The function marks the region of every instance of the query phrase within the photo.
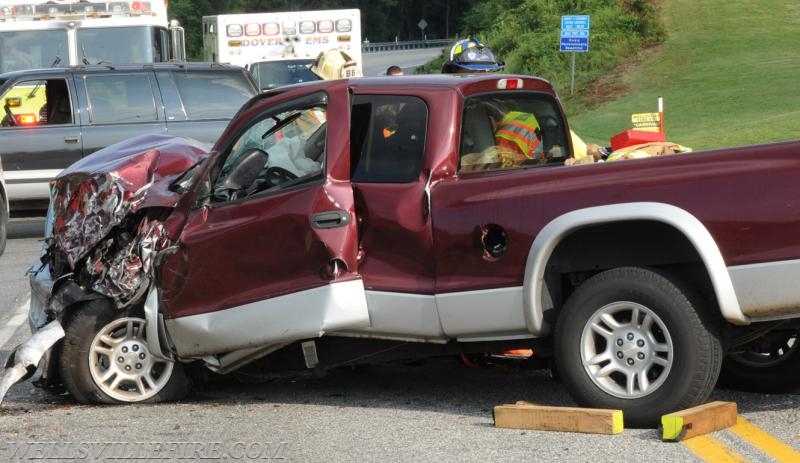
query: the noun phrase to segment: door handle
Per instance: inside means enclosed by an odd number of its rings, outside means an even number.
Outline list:
[[[67,143],[78,143],[80,139],[80,136],[65,136],[64,138],[64,142]]]
[[[335,210],[333,211],[328,211],[315,214],[311,217],[310,221],[313,228],[320,229],[327,229],[345,226],[350,222],[350,216],[348,212],[343,210]]]

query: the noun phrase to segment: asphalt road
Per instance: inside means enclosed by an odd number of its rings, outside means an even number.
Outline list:
[[[712,453],[695,454],[688,443],[706,443],[703,437],[677,444],[660,442],[657,429],[628,429],[616,436],[502,429],[493,428],[492,406],[522,400],[548,405],[574,405],[557,380],[551,378],[548,372],[493,368],[468,368],[452,358],[427,360],[420,365],[380,365],[364,369],[335,371],[324,378],[304,375],[261,381],[236,377],[199,385],[194,393],[182,403],[140,406],[80,406],[64,395],[50,396],[26,382],[13,388],[0,408],[0,460],[9,458],[9,443],[38,442],[59,442],[52,456],[76,455],[76,451],[61,453],[68,443],[95,442],[102,458],[130,456],[138,441],[147,448],[154,442],[179,442],[170,458],[212,456],[227,460],[250,451],[251,456],[275,456],[298,462],[348,461],[571,461],[716,461],[734,451],[746,462],[800,461],[800,394],[772,395],[749,394],[717,389],[711,399],[737,402],[741,416],[769,434],[759,437],[751,432],[752,444],[729,429],[713,433]],[[0,359],[29,334],[25,323],[20,323],[28,295],[24,272],[39,253],[42,219],[12,220],[7,252],[0,259],[0,337]],[[159,454],[140,451],[141,461],[157,459]],[[208,453],[217,443],[217,453]],[[200,443],[206,448],[198,453]]]
[[[379,52],[363,54],[363,72],[365,76],[377,76],[384,75],[387,68],[392,65],[396,65],[402,68],[407,75],[413,73],[414,69],[428,62],[437,57],[441,54],[442,50],[435,48],[427,48],[425,49],[402,50],[389,52]]]

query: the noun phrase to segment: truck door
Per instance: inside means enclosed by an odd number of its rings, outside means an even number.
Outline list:
[[[167,308],[167,329],[179,353],[185,355],[216,353],[258,346],[273,345],[318,336],[334,330],[360,329],[370,325],[364,289],[358,266],[356,224],[349,174],[349,119],[340,116],[349,112],[349,97],[345,80],[322,91],[296,98],[280,98],[256,114],[246,113],[247,123],[220,143],[221,150],[210,171],[207,204],[192,210],[179,241],[178,251],[166,260],[161,271],[160,293]],[[242,172],[253,171],[255,180],[243,180]]]
[[[422,339],[441,338],[442,332],[434,302],[434,271],[432,227],[429,211],[429,188],[430,168],[426,165],[424,156],[427,139],[428,109],[424,100],[415,96],[358,94],[353,97],[351,131],[352,179],[354,189],[359,232],[360,271],[366,286],[371,320],[370,335]]]
[[[0,151],[11,200],[49,199],[48,183],[64,168],[80,158],[82,150],[81,132],[74,113],[72,104],[75,92],[71,77],[39,77],[32,76],[6,85],[0,97],[4,112],[2,116],[2,144]]]
[[[82,114],[82,121],[84,156],[110,145],[146,133],[165,133],[166,127],[163,113],[158,110],[162,105],[156,89],[152,72],[105,73],[87,74],[82,76],[77,84],[84,88],[79,94],[81,107],[86,109]]]

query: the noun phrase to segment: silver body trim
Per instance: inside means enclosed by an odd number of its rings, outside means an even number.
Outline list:
[[[449,337],[458,338],[482,338],[505,339],[510,336],[527,335],[531,334],[526,327],[526,319],[523,312],[523,292],[521,287],[504,288],[453,293],[436,294],[436,303],[442,323],[443,330]]]
[[[547,224],[536,237],[529,252],[523,284],[524,312],[527,328],[534,336],[548,335],[550,327],[544,323],[544,312],[541,301],[544,284],[545,268],[553,251],[559,242],[570,233],[585,227],[605,223],[635,220],[646,220],[660,222],[670,225],[682,232],[693,245],[700,256],[708,272],[723,316],[728,322],[738,325],[748,325],[750,321],[740,307],[734,287],[721,254],[712,236],[699,220],[683,209],[668,204],[651,202],[638,202],[593,207],[570,212],[556,218]]]
[[[171,355],[165,354],[161,347],[159,335],[159,328],[158,291],[156,285],[151,284],[144,305],[144,311],[146,323],[147,342],[148,348],[151,354],[160,359],[165,360],[172,361]]]
[[[180,357],[193,357],[226,352],[316,337],[332,331],[369,327],[370,321],[363,283],[361,279],[341,282],[214,312],[166,320],[167,330]]]
[[[384,339],[401,339],[412,338],[417,342],[430,342],[447,338],[441,324],[435,296],[430,295],[410,294],[404,293],[375,291],[366,291],[366,297],[371,325],[358,330],[350,330],[335,334],[345,336],[379,338]]]
[[[5,171],[6,188],[8,196],[11,201],[24,200],[45,200],[50,198],[50,191],[49,182],[55,178],[61,171],[61,169],[43,169],[41,170],[33,170]]]
[[[797,283],[796,278],[800,271],[800,260],[785,261],[734,266],[728,268],[743,313],[754,320],[769,320],[800,317],[800,287]]]

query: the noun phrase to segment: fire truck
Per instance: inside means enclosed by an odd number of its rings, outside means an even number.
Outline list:
[[[355,9],[229,14],[203,17],[203,39],[204,61],[233,63],[249,69],[263,90],[280,85],[318,79],[308,68],[318,56],[333,49],[341,50],[357,63],[359,74],[362,66],[361,51],[361,29],[360,10]]]
[[[167,0],[134,1],[62,0],[0,0],[0,72],[37,68],[58,67],[86,64],[123,64],[160,62],[185,59],[185,42],[182,29],[176,22],[170,24],[167,17]]]

